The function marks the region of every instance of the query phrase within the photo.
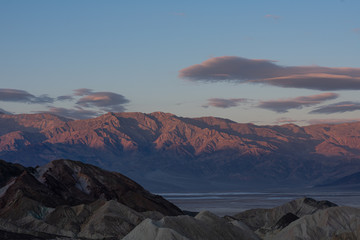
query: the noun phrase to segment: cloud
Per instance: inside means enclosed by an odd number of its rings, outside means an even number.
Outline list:
[[[358,33],[356,34],[360,34],[360,28],[356,28],[352,30],[354,31],[352,32]]]
[[[287,118],[283,117],[285,118],[278,118],[276,122],[273,123],[277,124],[281,124],[296,123],[303,125],[303,124],[307,125],[308,124],[312,125],[319,124],[338,124],[345,123],[360,122],[360,118],[339,119],[333,119],[329,118],[323,119],[319,119],[301,120],[296,120],[291,118]]]
[[[83,107],[97,107],[103,109],[101,110],[110,111],[123,111],[127,109],[122,105],[129,103],[129,100],[127,99],[122,95],[116,93],[110,92],[88,92],[86,96],[84,96],[77,101],[77,104]]]
[[[221,108],[227,108],[234,107],[239,105],[239,103],[243,103],[248,101],[248,99],[242,98],[233,98],[229,99],[215,98],[210,98],[212,99],[208,99],[208,103],[202,107],[209,107],[209,106]]]
[[[327,91],[340,90],[360,90],[360,69],[358,69],[359,73],[354,74],[353,76],[349,75],[351,71],[351,69],[347,75],[342,75],[340,71],[347,71],[339,68],[338,70],[338,74],[315,73],[303,74],[291,75],[266,79],[264,79],[264,83],[281,87],[290,88],[301,88],[319,90]],[[312,71],[311,67],[307,67]],[[329,69],[329,71],[335,69]]]
[[[303,122],[303,120],[296,120],[291,118],[283,117],[281,118],[279,118],[273,123],[278,124],[287,124],[294,123]]]
[[[317,124],[334,124],[347,123],[356,122],[360,122],[360,118],[354,118],[352,119],[312,119],[307,121],[308,123],[312,125]]]
[[[324,106],[319,107],[316,109],[310,112],[310,113],[315,114],[327,114],[338,113],[349,112],[353,111],[360,110],[360,102],[344,101],[345,102],[341,102]]]
[[[70,101],[74,100],[74,97],[69,95],[62,95],[64,96],[59,96],[55,99],[58,101]]]
[[[76,119],[83,119],[92,118],[105,113],[103,112],[122,112],[126,110],[126,109],[123,105],[130,102],[124,96],[116,93],[110,92],[94,92],[93,90],[84,88],[74,90],[74,95],[66,95],[60,96],[55,99],[58,101],[63,101],[67,100],[72,101],[78,99],[74,108],[50,107],[48,111],[41,111],[44,113],[49,113],[69,118]]]
[[[100,115],[102,113],[101,112],[79,108],[75,109],[70,109],[58,107],[50,107],[48,111],[42,111],[39,113],[49,113],[61,116],[68,118],[77,119],[86,119],[95,117]]]
[[[42,104],[53,103],[54,99],[46,95],[42,95],[37,97],[31,94],[26,91],[15,89],[0,89],[0,101],[13,102],[20,102],[34,104]]]
[[[106,112],[122,112],[126,110],[124,105],[131,102],[122,95],[112,92],[94,92],[92,89],[84,88],[74,90],[73,94],[63,95],[53,98],[45,94],[38,96],[33,95],[26,91],[15,89],[0,89],[0,101],[9,102],[13,102],[35,104],[46,104],[49,111],[36,111],[34,112],[50,113],[70,118],[79,119],[95,117]],[[68,101],[73,104],[73,108],[66,108],[55,106],[57,102]],[[12,114],[8,112],[0,108],[0,112],[7,114]]]
[[[12,113],[5,110],[1,108],[0,109],[0,114],[7,114],[12,115]]]
[[[232,81],[242,83],[267,84],[287,88],[301,88],[327,91],[336,90],[360,90],[360,68],[337,68],[314,66],[282,66],[275,63],[275,61],[258,59],[249,59],[232,56],[224,56],[209,59],[201,63],[190,66],[179,71],[179,77],[193,81],[213,82],[224,81]]]
[[[83,96],[91,94],[93,91],[92,89],[85,88],[82,88],[73,90],[74,91],[74,95],[77,96]]]
[[[321,94],[314,95],[308,96],[302,96],[294,98],[275,100],[265,101],[261,101],[258,105],[257,107],[261,108],[266,109],[280,113],[283,113],[288,112],[289,109],[302,109],[300,108],[316,105],[328,100],[336,99],[339,95],[335,93],[323,93]]]
[[[263,17],[268,18],[270,18],[276,20],[277,20],[281,17],[274,15],[268,14]]]

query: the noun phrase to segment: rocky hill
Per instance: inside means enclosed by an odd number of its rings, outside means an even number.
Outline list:
[[[324,240],[355,240],[360,238],[360,210],[356,208],[342,206],[338,206],[328,201],[319,201],[309,198],[300,198],[292,201],[280,206],[270,209],[253,209],[242,212],[230,217],[225,218],[237,220],[246,225],[256,233],[261,239],[268,240],[281,240],[285,239],[290,240],[300,239],[307,240],[319,239]]]
[[[55,160],[41,167],[31,168],[23,168],[22,172],[18,172],[11,177],[1,176],[3,184],[7,178],[6,184],[1,185],[0,200],[0,215],[9,215],[14,216],[21,215],[23,209],[15,213],[18,203],[23,201],[23,199],[28,199],[32,202],[40,202],[44,207],[53,208],[60,205],[67,205],[72,206],[82,204],[89,204],[100,199],[107,201],[114,200],[131,208],[139,212],[150,211],[157,211],[165,215],[177,215],[182,214],[182,211],[172,204],[161,197],[150,193],[137,183],[117,172],[110,172],[91,165],[76,161],[66,160]],[[9,167],[0,166],[0,170],[7,171]]]
[[[40,167],[32,168],[1,161],[0,172],[9,174],[0,175],[0,238],[11,240],[19,239],[38,240],[98,240],[102,239],[113,240],[159,240],[166,239],[183,240],[187,239],[208,240],[226,240],[235,239],[246,240],[315,239],[332,240],[349,239],[354,240],[360,238],[360,209],[348,207],[339,207],[335,204],[327,201],[318,201],[308,198],[297,199],[278,207],[270,209],[253,209],[238,213],[232,216],[219,217],[208,211],[203,211],[192,216],[185,215],[180,209],[160,196],[152,194],[133,181],[119,173],[106,171],[92,165],[70,160],[57,160]]]
[[[56,159],[72,159],[96,165],[106,169],[117,170],[141,183],[146,187],[157,191],[176,190],[237,189],[242,187],[294,185],[305,186],[319,184],[329,180],[336,180],[360,171],[360,122],[334,125],[325,124],[302,127],[291,124],[276,126],[261,126],[237,123],[230,120],[211,117],[197,118],[185,118],[162,112],[148,113],[109,113],[93,119],[81,120],[72,120],[47,114],[28,114],[12,115],[0,114],[0,158],[27,166],[41,165]]]
[[[0,165],[0,172],[5,172],[9,174],[0,176],[0,239],[54,239],[58,237],[88,239],[120,239],[146,218],[159,219],[165,216],[174,216],[184,214],[181,210],[160,196],[152,194],[135,182],[119,173],[106,171],[94,166],[71,160],[55,160],[42,167],[28,168],[4,162]]]

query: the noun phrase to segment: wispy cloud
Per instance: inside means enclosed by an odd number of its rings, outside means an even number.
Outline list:
[[[235,107],[239,105],[241,103],[247,102],[248,100],[249,99],[241,98],[233,98],[229,99],[217,98],[210,98],[209,100],[208,98],[208,103],[205,105],[202,106],[205,107],[205,108],[210,106],[220,108],[226,108]]]
[[[332,118],[320,119],[298,120],[290,118],[282,117],[284,118],[279,118],[273,123],[276,124],[291,124],[291,123],[295,124],[306,125],[325,124],[338,124],[345,123],[360,122],[360,118],[348,118],[338,119]]]
[[[291,118],[285,117],[281,117],[283,118],[279,118],[273,123],[278,124],[283,124],[298,123],[304,121],[302,120],[296,120]]]
[[[49,113],[65,117],[73,119],[86,119],[95,117],[101,114],[99,111],[89,110],[84,109],[80,108],[76,108],[72,109],[57,107],[50,107],[48,111],[40,111],[40,113]]]
[[[46,94],[38,96],[33,95],[24,90],[12,89],[0,89],[0,101],[36,104],[46,104],[49,110],[45,111],[36,111],[39,112],[46,112],[62,116],[76,119],[80,119],[94,117],[109,111],[114,112],[122,112],[126,110],[125,105],[130,102],[130,101],[120,94],[112,92],[94,92],[93,90],[85,88],[75,89],[72,94],[59,96],[54,98],[50,97]],[[66,108],[54,106],[59,102],[63,102],[64,101],[74,104],[72,108]],[[3,113],[9,113],[4,110]]]
[[[0,109],[0,114],[10,114],[11,116],[12,113],[5,110],[1,108]]]
[[[81,89],[77,89],[73,90],[75,96],[83,96],[91,94],[93,91],[92,89],[84,88],[79,88]]]
[[[97,107],[103,109],[101,110],[110,111],[123,111],[126,109],[123,105],[130,102],[124,96],[116,93],[110,92],[90,92],[85,96],[84,96],[77,101],[77,104],[83,107]]]
[[[308,123],[312,125],[315,124],[334,124],[347,123],[356,122],[360,122],[360,118],[353,118],[351,119],[311,119],[307,121]]]
[[[269,14],[268,14],[263,17],[273,19],[275,20],[277,20],[281,17],[280,16]]]
[[[34,104],[44,104],[53,103],[54,99],[50,97],[46,96],[48,95],[35,96],[31,94],[26,91],[15,89],[0,89],[0,101],[13,102],[20,102]]]
[[[331,104],[324,106],[319,107],[309,113],[316,114],[326,114],[339,113],[355,111],[360,110],[360,102],[344,101],[343,102],[335,103],[336,104]]]
[[[261,101],[258,105],[257,107],[261,108],[266,109],[280,113],[284,113],[291,109],[302,109],[300,108],[316,105],[328,100],[336,99],[339,95],[335,93],[323,93],[321,94],[306,96],[302,96],[294,98],[282,99],[277,100]]]
[[[253,83],[273,85],[286,88],[298,88],[320,90],[326,91],[339,90],[360,90],[360,68],[337,68],[314,66],[281,66],[270,60],[254,59],[249,59],[231,56],[224,56],[209,59],[201,63],[183,69],[179,71],[179,77],[193,81],[213,82],[222,81],[232,81],[240,83]]]
[[[70,101],[74,100],[74,97],[69,95],[66,95],[62,96],[58,96],[56,99],[56,101]]]

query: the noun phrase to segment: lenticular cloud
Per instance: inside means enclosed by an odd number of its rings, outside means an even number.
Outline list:
[[[270,60],[249,59],[231,56],[224,56],[209,59],[201,63],[190,66],[179,71],[179,77],[193,81],[215,82],[218,81],[233,81],[241,83],[258,83],[278,86],[288,88],[301,88],[327,91],[330,90],[360,90],[360,68],[336,68],[316,66],[281,66]]]

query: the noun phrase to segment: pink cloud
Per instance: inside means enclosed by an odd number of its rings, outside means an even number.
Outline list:
[[[257,107],[261,108],[266,109],[280,113],[284,113],[291,109],[302,109],[300,108],[316,105],[328,100],[336,99],[339,95],[335,93],[323,93],[321,94],[306,96],[302,96],[294,98],[282,99],[277,100],[261,101],[258,105]]]
[[[85,96],[84,96],[77,101],[77,104],[83,107],[98,107],[105,111],[114,111],[119,112],[124,111],[126,110],[124,106],[123,105],[130,102],[124,96],[116,93],[110,92],[90,92]]]
[[[95,117],[100,115],[102,112],[90,110],[88,110],[81,108],[67,109],[69,108],[50,107],[48,111],[41,111],[41,113],[48,113],[53,114],[64,117],[74,119],[86,119]]]
[[[291,118],[283,117],[281,118],[279,118],[273,123],[278,124],[293,124],[297,123],[304,122],[304,120],[296,120]]]
[[[263,17],[268,18],[270,18],[276,20],[278,20],[280,17],[276,15],[274,15],[268,14]]]
[[[73,90],[74,91],[74,95],[77,96],[82,96],[91,94],[93,91],[92,89],[85,88],[82,88]]]
[[[308,123],[312,125],[317,124],[334,124],[347,123],[356,122],[360,122],[360,118],[354,118],[352,119],[312,119],[307,121]]]
[[[53,103],[54,99],[45,94],[40,96],[35,96],[31,94],[26,91],[17,89],[0,89],[0,101],[11,102],[20,102],[34,104],[44,104]]]
[[[209,107],[209,106],[221,108],[228,108],[237,106],[241,103],[247,102],[248,100],[249,99],[241,98],[233,98],[229,99],[217,98],[210,98],[212,99],[208,99],[208,103],[202,107]]]
[[[179,71],[179,77],[193,81],[213,82],[222,81],[231,81],[241,83],[265,84],[288,88],[301,88],[327,91],[332,90],[360,90],[360,68],[336,68],[316,66],[282,66],[275,63],[275,61],[259,59],[249,59],[232,56],[224,56],[209,59],[201,63],[190,66]]]
[[[319,107],[316,109],[310,112],[310,113],[317,114],[326,114],[339,113],[355,111],[360,110],[360,102],[344,101],[345,102],[341,102],[324,106]]]
[[[0,109],[0,114],[5,114],[12,115],[12,113],[5,110],[1,108]]]

